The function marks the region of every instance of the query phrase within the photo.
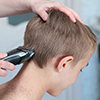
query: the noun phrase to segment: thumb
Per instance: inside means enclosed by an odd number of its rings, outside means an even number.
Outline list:
[[[7,53],[0,53],[0,58],[3,58],[7,56]]]
[[[47,21],[48,15],[45,10],[42,9],[38,11],[38,15],[45,21]]]

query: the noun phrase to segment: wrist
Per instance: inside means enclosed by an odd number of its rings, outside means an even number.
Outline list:
[[[16,11],[23,13],[25,13],[32,12],[31,8],[30,3],[31,0],[15,0],[15,5]]]

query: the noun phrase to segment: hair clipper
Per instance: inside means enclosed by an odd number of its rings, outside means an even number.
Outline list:
[[[17,48],[9,52],[7,52],[8,56],[0,60],[2,60],[7,61],[13,63],[15,65],[19,64],[25,61],[30,59],[35,53],[35,49],[31,50],[24,49],[20,47]]]

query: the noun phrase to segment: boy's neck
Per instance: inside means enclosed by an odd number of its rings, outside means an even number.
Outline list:
[[[48,86],[49,87],[47,83],[46,82],[50,80],[47,80],[47,77],[46,79],[43,73],[43,69],[38,67],[32,60],[29,64],[25,63],[22,68],[18,75],[12,80],[11,79],[10,86],[9,85],[10,89],[9,91],[11,92],[8,93],[10,97],[11,96],[15,96],[13,97],[18,99],[13,99],[16,100],[41,100],[44,94],[47,90]],[[10,95],[9,93],[11,93]],[[17,94],[17,97],[16,96]]]

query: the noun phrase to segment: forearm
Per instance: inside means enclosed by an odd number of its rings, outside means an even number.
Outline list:
[[[0,0],[0,17],[10,16],[19,14],[23,14],[26,13],[31,12],[30,1],[31,0]],[[34,1],[35,0],[33,0],[33,1]]]
[[[23,14],[31,12],[33,12],[38,15],[45,21],[47,20],[48,15],[46,11],[50,8],[54,8],[63,12],[67,15],[68,15],[71,20],[75,23],[76,22],[76,18],[77,19],[84,24],[84,23],[75,11],[70,8],[67,7],[58,2],[46,0],[0,0],[0,17],[10,16],[14,15]]]

